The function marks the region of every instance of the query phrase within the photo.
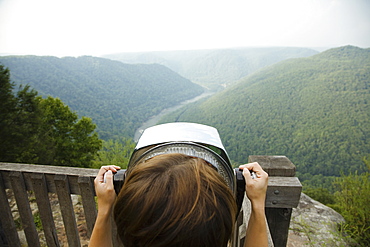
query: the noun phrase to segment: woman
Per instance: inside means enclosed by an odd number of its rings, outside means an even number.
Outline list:
[[[232,234],[237,212],[235,199],[231,191],[222,178],[214,168],[202,159],[181,154],[162,154],[154,157],[136,166],[132,170],[127,172],[126,180],[117,198],[113,186],[113,173],[120,168],[116,166],[102,166],[94,182],[98,201],[98,215],[89,246],[112,246],[112,235],[110,217],[113,210],[113,217],[117,226],[117,233],[125,247],[163,246],[226,246]],[[268,246],[266,223],[264,208],[268,177],[258,163],[251,163],[240,166],[246,181],[247,196],[251,201],[252,209],[246,235],[245,246]],[[249,170],[256,172],[257,178],[252,179]]]

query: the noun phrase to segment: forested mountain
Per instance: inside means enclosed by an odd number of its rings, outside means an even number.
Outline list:
[[[46,98],[39,97],[37,92],[28,85],[15,90],[15,84],[11,82],[9,70],[0,64],[0,162],[6,162],[36,164],[70,166],[87,167],[91,167],[93,161],[102,146],[102,142],[95,131],[96,126],[90,118],[84,117],[79,118],[77,114],[71,111],[60,99],[49,96]]]
[[[181,109],[165,119],[161,122],[178,121],[191,121],[211,125],[217,128],[232,160],[242,163],[247,161],[249,155],[287,155],[297,167],[297,171],[302,179],[308,179],[315,175],[340,175],[342,170],[345,174],[357,170],[362,173],[366,168],[362,161],[363,157],[369,157],[370,153],[370,50],[349,46],[329,50],[307,58],[290,59],[276,64],[251,75],[241,80],[236,84],[200,103],[189,106],[185,109]]]
[[[236,81],[261,68],[289,58],[306,57],[319,53],[314,50],[306,48],[280,47],[272,47],[270,48],[242,48],[228,49],[206,50],[180,51],[163,51],[153,52],[131,53],[122,53],[107,55],[104,57],[129,63],[142,63],[146,64],[155,63],[162,64],[194,82],[215,90],[220,89],[221,85],[228,84]]]
[[[71,57],[59,58],[55,57],[25,56],[7,56],[0,58],[0,63],[9,68],[12,80],[17,84],[29,85],[45,97],[49,95],[53,97],[58,97],[80,116],[86,116],[92,118],[93,122],[97,124],[100,138],[107,139],[117,136],[133,137],[136,128],[151,116],[157,114],[163,109],[203,93],[203,88],[182,77],[164,66],[156,64],[148,65],[131,65],[107,59],[86,56],[77,58]]]

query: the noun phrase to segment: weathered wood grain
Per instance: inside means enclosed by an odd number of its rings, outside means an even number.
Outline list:
[[[87,227],[88,232],[87,233],[90,238],[94,226],[97,215],[96,203],[94,199],[94,188],[92,183],[90,177],[79,177],[78,180],[79,187],[83,205],[84,211]]]
[[[81,168],[71,167],[56,166],[34,165],[26,164],[4,163],[0,163],[0,170],[4,175],[4,183],[6,188],[10,189],[11,187],[9,175],[5,175],[9,172],[16,171],[22,172],[25,182],[26,190],[31,191],[32,189],[32,183],[31,174],[44,174],[46,182],[48,192],[56,193],[55,185],[54,180],[55,175],[66,175],[68,179],[69,187],[72,194],[80,194],[80,191],[78,181],[78,177],[82,176],[85,177],[89,177],[92,183],[94,179],[98,172],[98,169]],[[93,190],[94,194],[96,192]]]
[[[80,241],[78,233],[75,215],[71,198],[71,194],[68,182],[68,178],[67,175],[57,174],[54,178],[60,207],[65,228],[69,246],[72,247],[80,247]]]
[[[252,163],[253,162],[258,162],[264,170],[268,173],[270,177],[272,176],[293,177],[295,176],[295,171],[296,169],[294,164],[285,156],[272,156],[256,155],[252,155],[248,157],[248,162]]]
[[[31,178],[32,180],[33,191],[34,191],[36,198],[36,202],[39,210],[40,218],[42,223],[43,229],[45,236],[47,245],[50,247],[60,247],[59,242],[54,222],[50,203],[44,174],[32,174]]]
[[[17,232],[16,226],[14,222],[10,207],[8,201],[2,174],[0,172],[0,219],[1,225],[0,223],[1,231],[3,236],[0,240],[0,246],[9,246],[20,247],[21,245]]]
[[[34,191],[41,218],[45,230],[45,236],[49,246],[59,246],[51,211],[51,207],[49,202],[48,193],[57,193],[69,246],[80,246],[80,242],[71,198],[71,194],[81,195],[88,233],[91,236],[97,213],[93,181],[99,169],[92,169],[69,167],[6,163],[0,163],[0,211],[1,222],[0,226],[7,240],[0,243],[5,246],[6,242],[11,242],[13,246],[20,246],[19,240],[6,196],[6,188],[14,191],[22,222],[26,226],[24,230],[29,246],[39,246],[38,238],[28,200],[27,191]],[[295,166],[286,156],[265,156],[255,155],[249,157],[249,162],[258,162],[269,175],[269,179],[266,197],[266,215],[273,243],[277,247],[286,245],[292,208],[298,205],[302,187],[301,183],[295,175]],[[244,210],[237,220],[232,243],[233,247],[242,246],[245,238],[245,214],[249,214]],[[115,226],[113,230],[114,246],[121,246],[117,239]]]
[[[21,172],[17,171],[13,171],[15,172],[11,172],[9,176],[16,201],[18,210],[21,220],[23,229],[29,246],[33,246],[37,247],[40,246],[38,235],[29,202],[28,201],[28,196],[23,177]]]

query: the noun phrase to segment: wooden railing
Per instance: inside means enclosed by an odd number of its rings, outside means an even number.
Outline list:
[[[299,201],[302,189],[302,186],[299,180],[295,175],[295,165],[285,156],[265,156],[256,155],[248,157],[248,162],[258,162],[261,166],[269,175],[269,179],[266,197],[265,211],[269,230],[274,247],[281,247],[286,246],[287,242],[292,209],[298,206]],[[234,247],[243,246],[246,228],[250,211],[247,203],[248,199],[244,199],[242,210],[244,212],[240,215],[236,226],[239,231],[235,231],[238,235],[234,237]]]
[[[88,239],[91,234],[97,214],[93,182],[98,170],[91,169],[8,163],[0,163],[0,246],[21,246],[20,234],[15,219],[19,217],[21,224],[21,228],[24,233],[28,246],[41,246],[40,237],[45,241],[47,246],[62,246],[60,234],[65,234],[69,246],[81,246],[81,233],[77,225],[75,211],[70,195],[78,195],[83,206],[84,216],[84,228]],[[295,176],[295,166],[284,156],[249,156],[249,162],[257,161],[269,174],[269,182],[266,201],[266,214],[272,241],[275,247],[286,246],[290,220],[292,209],[298,205],[301,189],[301,184]],[[233,238],[233,247],[243,246],[246,226],[249,212],[247,199],[246,199],[241,212],[237,221],[237,226]],[[51,195],[56,195],[63,221],[64,229],[63,233],[57,229],[50,200]],[[36,217],[30,205],[36,201],[39,219],[42,223],[43,234],[40,234],[40,227],[36,227]],[[14,196],[18,210],[12,211],[10,204]],[[120,246],[114,230],[113,236],[114,246]],[[33,198],[30,199],[30,192]]]

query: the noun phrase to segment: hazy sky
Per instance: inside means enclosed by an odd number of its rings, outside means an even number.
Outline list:
[[[221,0],[72,0],[0,0],[0,54],[25,54],[61,56],[98,55],[117,52],[202,49],[254,46],[335,47],[349,44],[365,48],[370,47],[370,0]]]

